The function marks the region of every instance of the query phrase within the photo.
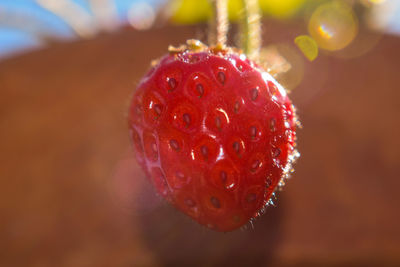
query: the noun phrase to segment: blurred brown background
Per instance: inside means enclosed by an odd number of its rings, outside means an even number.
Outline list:
[[[126,29],[89,40],[53,45],[43,50],[9,59],[0,63],[0,211],[0,266],[400,266],[400,214],[399,210],[400,126],[399,84],[400,38],[386,35],[371,37],[379,41],[369,52],[359,57],[349,58],[323,54],[313,63],[302,63],[302,81],[290,96],[298,108],[303,127],[299,132],[298,145],[302,156],[296,166],[296,172],[278,197],[277,206],[268,208],[267,213],[247,229],[223,234],[205,229],[167,205],[157,197],[133,159],[127,131],[126,110],[135,85],[146,70],[151,60],[163,54],[169,44],[179,44],[204,32],[203,27],[186,27],[180,26],[142,32]],[[265,22],[264,42],[292,42],[293,37],[305,31],[298,23],[276,24]]]

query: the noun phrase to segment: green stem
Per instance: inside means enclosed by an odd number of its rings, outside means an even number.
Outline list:
[[[260,51],[261,43],[261,25],[260,20],[261,16],[260,14],[258,0],[242,0],[243,10],[240,25],[241,43],[241,47],[246,55],[253,60],[258,60]]]
[[[226,45],[227,39],[227,34],[229,26],[228,19],[227,0],[211,0],[212,5],[213,9],[213,13],[210,20],[209,45],[217,45],[223,47]]]

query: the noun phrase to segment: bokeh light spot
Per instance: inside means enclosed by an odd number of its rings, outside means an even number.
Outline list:
[[[357,35],[358,29],[358,21],[351,7],[343,2],[334,1],[322,5],[317,8],[312,15],[308,25],[308,30],[310,35],[316,42],[320,48],[332,51],[343,49],[351,43]]]
[[[286,91],[290,91],[295,88],[300,84],[303,79],[304,75],[304,64],[305,60],[303,55],[297,49],[294,44],[286,43],[278,43],[273,45],[269,49],[278,55],[288,63],[283,63],[284,65],[289,64],[288,68],[280,69],[285,71],[279,71],[273,74],[277,80],[286,90]],[[262,58],[268,61],[268,58]]]
[[[329,29],[330,28],[325,25],[320,25],[318,28],[319,31],[321,36],[322,36],[327,39],[331,39],[333,37],[334,33],[334,32]]]
[[[295,43],[308,60],[312,61],[316,59],[318,55],[318,46],[315,40],[311,37],[307,35],[302,35],[295,38]]]
[[[133,4],[128,11],[128,20],[132,27],[133,27],[138,30],[145,30],[150,28],[153,24],[155,20],[155,13],[154,9],[150,5],[145,2],[139,2]]]

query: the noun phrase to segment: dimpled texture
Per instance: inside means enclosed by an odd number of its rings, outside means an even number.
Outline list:
[[[285,175],[290,164],[290,156],[294,153],[296,120],[293,107],[285,91],[268,73],[264,72],[245,56],[233,53],[191,52],[184,52],[176,54],[164,56],[141,81],[132,99],[129,114],[129,126],[138,161],[150,179],[159,194],[177,208],[201,224],[218,231],[230,231],[245,225],[249,220],[258,216]]]

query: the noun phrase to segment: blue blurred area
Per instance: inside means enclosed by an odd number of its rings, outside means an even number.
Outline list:
[[[34,0],[0,0],[0,59],[28,49],[32,49],[43,46],[45,43],[43,39],[67,40],[77,37],[76,33],[64,19],[56,15],[50,11],[44,8]],[[136,3],[143,2],[147,3],[156,9],[165,0],[115,0],[114,3],[118,20],[121,25],[126,23],[127,15],[128,10]],[[52,0],[55,1],[73,2],[79,5],[89,16],[93,16],[89,0]]]
[[[25,50],[30,48],[34,48],[41,47],[42,44],[40,40],[36,38],[32,35],[27,34],[24,32],[19,30],[4,28],[0,28],[0,57],[5,55],[10,54],[15,51]]]

